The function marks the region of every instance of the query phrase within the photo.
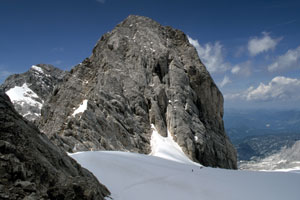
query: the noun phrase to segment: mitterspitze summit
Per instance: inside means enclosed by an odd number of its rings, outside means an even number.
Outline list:
[[[99,40],[93,50],[92,55],[73,68],[69,73],[62,72],[58,79],[52,87],[51,93],[46,99],[36,100],[42,104],[41,116],[37,118],[39,128],[57,145],[69,152],[97,150],[120,150],[148,154],[152,153],[151,138],[154,129],[163,137],[171,136],[189,158],[206,166],[236,169],[236,151],[226,135],[223,120],[223,97],[203,64],[199,58],[196,50],[189,42],[186,35],[182,32],[167,26],[163,26],[147,17],[135,16],[131,15]]]

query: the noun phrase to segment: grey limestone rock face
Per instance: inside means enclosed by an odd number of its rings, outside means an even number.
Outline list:
[[[18,199],[79,199],[93,200],[95,199],[102,200],[105,196],[109,195],[109,191],[87,170],[83,168],[74,160],[49,141],[49,139],[43,134],[30,122],[26,120],[16,112],[8,97],[4,92],[0,90],[0,199],[7,199],[11,200]]]
[[[94,48],[91,56],[75,67],[65,77],[63,82],[42,109],[42,115],[39,122],[40,129],[49,136],[54,143],[70,152],[93,150],[116,150],[137,152],[147,154],[151,152],[150,142],[152,132],[150,124],[154,124],[159,133],[164,136],[170,133],[189,158],[206,166],[236,169],[236,151],[226,135],[223,122],[223,97],[205,67],[200,60],[195,49],[189,42],[186,35],[181,31],[160,24],[146,17],[136,16],[131,15],[117,26],[110,32],[102,36]]]
[[[41,108],[43,104],[48,98],[50,96],[57,85],[62,82],[64,75],[68,72],[65,72],[51,65],[47,64],[38,64],[32,66],[27,72],[20,74],[14,74],[8,77],[5,81],[0,87],[5,91],[10,98],[15,108],[22,116],[31,121],[35,120],[39,117],[41,112]]]

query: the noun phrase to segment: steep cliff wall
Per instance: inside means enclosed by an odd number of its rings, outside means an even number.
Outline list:
[[[151,152],[150,142],[153,124],[162,136],[172,135],[188,157],[207,166],[230,168],[236,168],[236,152],[225,133],[223,122],[223,97],[205,67],[200,60],[195,49],[189,42],[186,35],[182,32],[167,26],[163,26],[149,18],[137,16],[130,16],[110,32],[102,36],[94,48],[91,56],[75,67],[64,77],[64,81],[43,108],[39,127],[45,133],[59,146],[70,152],[105,149],[138,152],[147,154]]]

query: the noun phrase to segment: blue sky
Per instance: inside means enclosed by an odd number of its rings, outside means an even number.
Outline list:
[[[224,95],[226,108],[299,108],[300,102],[300,1],[266,1],[254,0],[250,1],[236,0],[211,1],[173,0],[72,0],[0,0],[0,83],[10,74],[26,72],[32,64],[48,63],[67,70],[77,64],[90,55],[93,47],[101,35],[113,29],[114,26],[131,14],[147,16],[157,21],[163,25],[169,25],[185,32],[190,38],[191,43],[196,47],[201,59],[207,67],[215,81]]]

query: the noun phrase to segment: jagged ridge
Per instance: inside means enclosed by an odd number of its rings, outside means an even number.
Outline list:
[[[57,68],[52,65],[46,64],[38,64],[32,66],[27,72],[20,74],[14,74],[8,77],[5,81],[0,87],[0,89],[4,90],[10,98],[15,108],[22,116],[31,121],[35,120],[39,117],[41,112],[41,108],[43,104],[48,98],[52,93],[54,89],[62,80],[66,72],[63,71]]]

